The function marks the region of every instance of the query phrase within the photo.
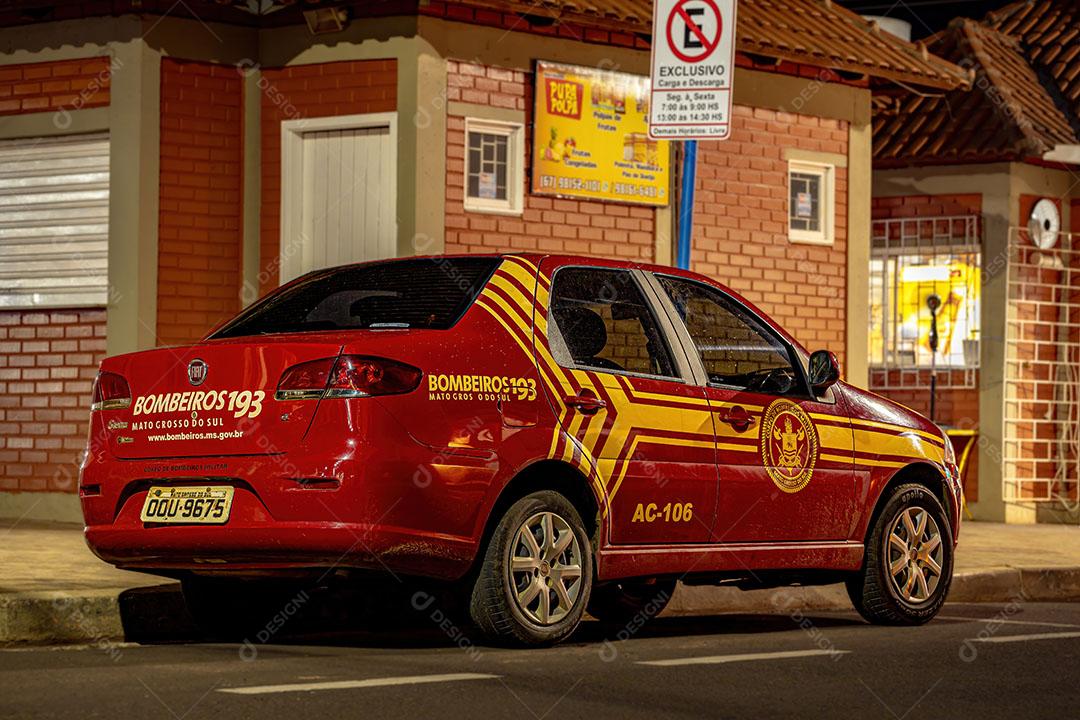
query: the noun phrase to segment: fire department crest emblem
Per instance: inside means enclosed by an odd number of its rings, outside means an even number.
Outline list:
[[[796,403],[781,399],[774,402],[767,408],[763,416],[760,444],[763,464],[775,484],[784,492],[794,493],[803,489],[810,481],[818,455],[819,443],[816,428],[807,414]]]

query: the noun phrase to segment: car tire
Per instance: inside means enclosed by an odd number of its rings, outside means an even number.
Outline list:
[[[533,646],[551,645],[568,637],[578,625],[588,603],[593,577],[592,549],[579,514],[569,499],[554,491],[539,491],[518,500],[506,510],[489,538],[469,600],[469,614],[480,631],[493,641]]]
[[[670,601],[677,583],[676,579],[666,578],[646,578],[610,582],[598,584],[593,588],[587,608],[589,614],[606,625],[627,628],[632,625],[636,628],[660,614]]]
[[[868,537],[861,571],[847,580],[846,585],[850,599],[861,616],[871,623],[885,625],[921,625],[932,619],[939,611],[947,596],[953,572],[953,550],[952,533],[946,513],[937,497],[925,485],[905,484],[896,488],[880,512]]]

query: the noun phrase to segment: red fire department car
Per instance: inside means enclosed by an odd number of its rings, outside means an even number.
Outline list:
[[[952,447],[936,425],[899,405],[841,382],[836,357],[826,350],[811,353],[742,297],[705,277],[672,268],[563,256],[505,255],[399,259],[316,271],[287,284],[192,346],[154,349],[105,359],[95,385],[89,446],[79,485],[88,543],[99,557],[119,567],[179,578],[195,617],[213,620],[251,578],[320,578],[333,571],[390,570],[396,575],[453,581],[463,588],[471,618],[484,633],[530,644],[552,643],[570,635],[586,610],[600,620],[624,621],[648,606],[653,613],[671,596],[676,580],[755,587],[845,581],[855,608],[873,623],[916,624],[933,618],[947,595],[960,516],[960,488]]]

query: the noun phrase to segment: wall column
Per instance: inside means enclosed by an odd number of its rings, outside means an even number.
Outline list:
[[[1006,319],[1008,304],[1008,248],[1010,228],[1015,223],[1017,211],[1013,206],[1011,188],[1011,166],[1007,166],[1006,174],[993,176],[995,183],[993,191],[983,193],[983,219],[980,333],[978,477],[978,501],[968,506],[976,520],[1004,522],[1009,514],[1009,506],[1004,502],[1002,457],[1004,425],[1004,390]]]
[[[261,231],[262,153],[261,116],[262,90],[259,86],[263,75],[257,65],[251,65],[244,70],[243,141],[243,212],[242,281],[240,302],[241,308],[246,307],[259,298],[260,279]]]
[[[442,253],[445,246],[446,137],[447,127],[447,71],[445,58],[424,38],[417,35],[410,43],[413,51],[398,57],[398,199],[398,255],[403,256]]]
[[[156,341],[160,150],[160,54],[139,38],[112,45],[113,62],[110,114],[110,186],[107,339],[107,354],[111,355],[154,347]]]
[[[846,381],[860,388],[868,387],[869,337],[868,331],[869,309],[869,280],[871,236],[872,138],[870,96],[867,91],[856,100],[855,116],[849,126],[848,169],[847,181],[848,193],[847,254],[846,367],[843,372]]]

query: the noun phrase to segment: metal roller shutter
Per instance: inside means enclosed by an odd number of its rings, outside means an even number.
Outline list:
[[[0,308],[105,306],[107,300],[107,270],[109,195],[109,136],[99,134],[0,141]]]

